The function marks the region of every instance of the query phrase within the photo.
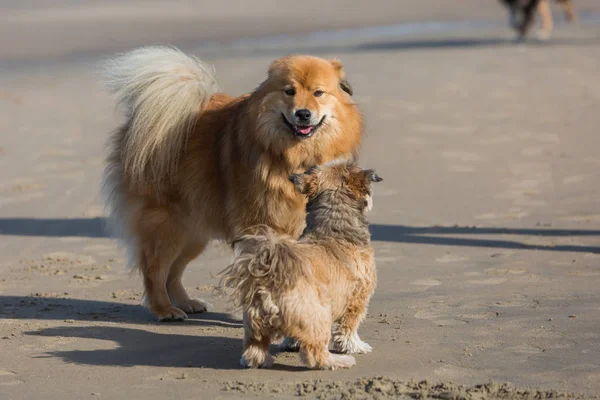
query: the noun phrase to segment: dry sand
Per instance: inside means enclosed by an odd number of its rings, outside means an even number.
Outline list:
[[[253,3],[252,12],[227,0],[198,12],[196,2],[61,0],[47,15],[44,1],[24,0],[0,5],[0,328],[0,399],[128,398],[227,399],[264,397],[279,398],[503,398],[512,399],[566,397],[569,392],[592,398],[600,392],[600,155],[599,6],[595,0],[580,0],[581,24],[567,27],[558,15],[554,40],[544,43],[513,44],[502,9],[494,2],[463,0],[459,11],[440,0],[371,2],[351,7],[341,1],[290,3],[262,0]],[[215,64],[222,88],[235,95],[252,89],[264,78],[269,61],[282,54],[300,51],[344,60],[369,129],[361,164],[376,168],[385,181],[376,188],[372,230],[380,281],[360,336],[374,347],[374,353],[357,357],[357,366],[348,371],[305,371],[295,354],[278,354],[274,370],[243,370],[238,366],[242,337],[239,315],[231,313],[226,301],[213,295],[214,275],[230,261],[228,249],[216,245],[189,267],[184,280],[191,293],[216,305],[212,313],[191,316],[185,323],[159,324],[140,306],[141,281],[127,272],[120,249],[102,230],[102,206],[98,195],[105,138],[120,120],[113,103],[92,74],[96,64],[105,54],[143,44],[175,43]],[[376,28],[367,26],[436,19],[446,23]],[[305,32],[328,28],[362,28],[316,35]]]

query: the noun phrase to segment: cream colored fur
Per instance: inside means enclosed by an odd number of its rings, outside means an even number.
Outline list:
[[[161,177],[174,172],[179,155],[202,107],[206,105],[212,96],[218,92],[214,69],[195,57],[187,55],[175,48],[163,47],[144,47],[122,55],[110,61],[104,66],[105,83],[115,95],[118,103],[125,106],[127,115],[132,121],[125,144],[123,166],[126,172],[133,180],[147,184],[148,180],[159,183]]]

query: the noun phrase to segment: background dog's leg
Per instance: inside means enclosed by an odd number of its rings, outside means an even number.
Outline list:
[[[253,309],[243,314],[244,328],[244,351],[240,363],[243,367],[250,368],[267,368],[271,366],[273,361],[272,356],[268,353],[268,349],[270,342],[270,336],[265,334],[266,329],[262,325],[261,318],[258,312]]]
[[[540,3],[548,0],[531,0],[518,12],[522,13],[517,29],[519,35],[519,39],[522,40],[524,39],[529,31],[535,20],[537,10]]]
[[[560,3],[564,13],[569,22],[575,22],[577,19],[577,14],[576,14],[572,0],[559,0]]]
[[[333,339],[334,349],[339,352],[352,354],[359,353],[368,353],[372,351],[372,347],[368,344],[360,339],[357,331],[362,320],[366,314],[366,310],[370,295],[369,291],[365,290],[353,298],[349,304],[346,312],[335,324],[333,332]]]
[[[167,280],[167,289],[169,297],[174,305],[187,313],[196,313],[205,312],[211,305],[203,300],[196,298],[191,298],[186,291],[182,283],[182,275],[189,262],[190,262],[200,255],[205,248],[208,241],[198,243],[188,244],[172,264],[170,268]]]
[[[549,3],[547,0],[541,0],[538,5],[538,11],[541,16],[542,20],[542,28],[540,34],[540,39],[546,39],[550,38],[553,28],[553,18]]]
[[[137,231],[140,235],[140,255],[139,266],[144,278],[145,294],[150,311],[158,317],[159,321],[167,321],[182,320],[188,317],[184,311],[172,305],[167,290],[167,281],[171,265],[180,254],[183,248],[183,240],[181,229],[168,210],[160,209],[144,209],[138,221]]]

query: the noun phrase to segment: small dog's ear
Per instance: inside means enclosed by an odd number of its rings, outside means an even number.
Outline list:
[[[302,181],[301,174],[293,174],[289,176],[289,180],[295,185],[299,185]]]
[[[374,169],[369,169],[367,170],[363,170],[363,173],[370,182],[379,182],[384,181],[382,180],[384,179],[377,175],[377,174]]]
[[[289,179],[293,184],[298,191],[302,194],[306,194],[308,189],[306,179],[306,175],[304,174],[294,174],[289,176]]]
[[[307,175],[311,175],[315,173],[315,172],[319,170],[319,166],[317,165],[313,165],[306,170],[304,174]]]

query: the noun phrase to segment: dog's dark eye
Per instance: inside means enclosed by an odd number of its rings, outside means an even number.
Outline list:
[[[284,90],[284,93],[289,96],[293,96],[297,93],[296,92],[294,88],[289,88]]]
[[[317,97],[321,97],[324,93],[325,92],[321,90],[317,90],[314,92],[314,96]]]

